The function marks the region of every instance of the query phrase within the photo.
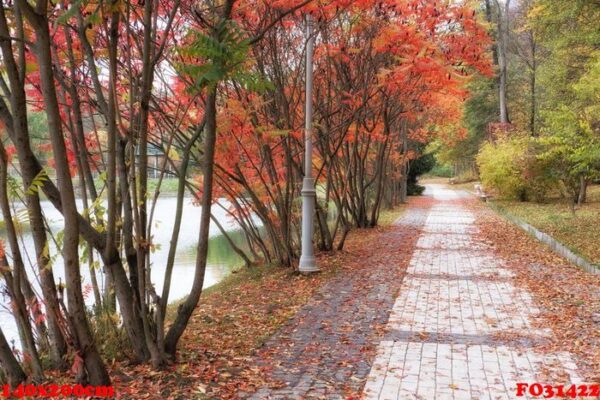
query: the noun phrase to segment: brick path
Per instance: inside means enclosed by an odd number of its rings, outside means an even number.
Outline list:
[[[345,399],[351,394],[360,394],[370,371],[370,363],[380,340],[382,329],[387,323],[391,309],[402,285],[402,277],[406,270],[416,241],[425,222],[431,200],[423,197],[411,199],[411,206],[395,227],[379,233],[368,231],[366,235],[361,237],[360,246],[347,245],[340,261],[344,270],[326,284],[313,297],[289,322],[282,330],[268,341],[258,356],[257,364],[266,371],[265,381],[269,384],[252,394],[239,393],[240,398],[263,399]]]
[[[365,399],[393,400],[400,399],[514,399],[516,391],[516,382],[536,382],[549,370],[574,383],[581,382],[576,365],[569,353],[541,354],[533,349],[534,345],[544,341],[552,332],[533,327],[532,321],[540,311],[533,303],[531,296],[511,283],[513,275],[494,254],[487,244],[476,240],[475,216],[457,201],[461,195],[438,185],[430,185],[427,192],[435,198],[435,204],[430,210],[397,298],[392,308],[388,323],[389,333],[379,344],[376,358],[371,368],[363,394]]]

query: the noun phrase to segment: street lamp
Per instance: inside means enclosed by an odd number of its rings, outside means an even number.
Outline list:
[[[313,23],[310,15],[306,15],[306,34],[307,38],[306,55],[306,80],[305,137],[305,175],[303,180],[302,195],[302,232],[301,255],[299,263],[299,271],[302,273],[309,273],[321,271],[315,261],[313,245],[314,222],[313,220],[315,209],[316,193],[314,180],[312,177],[312,121],[313,117],[312,102],[313,80],[313,62],[314,40],[312,29]]]

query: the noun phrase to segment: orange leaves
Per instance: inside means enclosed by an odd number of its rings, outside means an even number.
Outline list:
[[[16,148],[14,145],[10,145],[6,147],[5,150],[7,156],[7,160],[9,163],[13,161],[12,160],[15,153],[16,155]]]
[[[310,278],[300,277],[283,268],[265,267],[253,267],[253,269],[235,271],[227,287],[204,296],[193,317],[182,341],[182,347],[177,364],[168,367],[161,371],[153,371],[146,365],[132,366],[122,366],[123,381],[117,383],[117,392],[132,398],[166,399],[208,397],[212,398],[229,399],[235,398],[241,391],[252,392],[267,384],[264,366],[257,366],[255,352],[261,349],[264,340],[278,330],[331,274],[326,273]]]
[[[10,272],[10,266],[5,263],[7,262],[6,255],[4,245],[4,243],[2,239],[0,239],[0,273]]]
[[[414,42],[410,43],[413,36],[410,31],[411,30],[415,31],[410,27],[402,25],[389,25],[382,28],[377,37],[373,40],[374,50],[377,52],[389,52],[394,54],[398,54],[402,48],[414,48]]]
[[[570,264],[534,238],[488,209],[481,212],[482,217],[478,219],[479,239],[487,243],[493,243],[497,254],[505,260],[508,266],[516,275],[515,282],[518,287],[523,287],[532,294],[540,312],[533,322],[536,327],[551,329],[553,334],[549,337],[549,341],[540,346],[546,352],[569,352],[576,355],[580,375],[588,382],[598,381],[600,368],[600,354],[598,350],[600,343],[600,332],[598,328],[600,311],[600,277],[582,270]],[[547,381],[560,381],[555,377],[547,377]]]
[[[418,129],[414,129],[409,132],[409,138],[414,141],[422,143],[426,143],[431,137],[433,132],[431,130],[424,128],[416,128]]]

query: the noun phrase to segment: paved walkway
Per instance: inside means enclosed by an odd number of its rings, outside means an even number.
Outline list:
[[[382,336],[392,307],[402,285],[402,278],[408,266],[413,249],[424,225],[431,202],[430,197],[411,198],[411,206],[394,228],[379,232],[368,230],[357,240],[349,240],[343,253],[338,253],[341,271],[321,288],[278,334],[270,338],[258,355],[257,363],[264,372],[265,386],[253,394],[240,393],[238,397],[256,400],[271,399],[315,399],[340,400],[359,397],[365,384],[377,346]]]
[[[363,392],[364,398],[385,400],[400,399],[516,399],[516,382],[536,383],[550,370],[566,382],[581,383],[573,357],[567,353],[541,354],[533,350],[534,345],[544,341],[550,335],[550,331],[534,327],[532,321],[539,312],[528,293],[512,285],[513,275],[494,254],[487,244],[477,240],[474,214],[461,205],[460,192],[450,191],[439,185],[429,185],[427,191],[436,201],[430,210],[397,298],[393,304],[387,325],[388,334],[380,343]]]

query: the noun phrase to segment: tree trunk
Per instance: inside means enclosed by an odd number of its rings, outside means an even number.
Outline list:
[[[406,203],[408,199],[408,183],[409,165],[409,161],[407,156],[408,150],[408,121],[403,120],[401,124],[401,134],[402,152],[403,156],[401,160],[401,164],[400,191],[400,199],[401,203]],[[456,163],[455,166],[455,170],[454,174],[456,174]]]
[[[204,142],[203,189],[201,207],[200,231],[198,241],[198,248],[193,285],[190,293],[186,300],[179,306],[176,317],[165,338],[165,350],[171,357],[175,358],[177,345],[200,298],[202,292],[207,259],[209,231],[212,200],[213,178],[216,138],[216,104],[217,90],[216,86],[210,89],[207,96],[205,110],[206,122]]]
[[[65,85],[65,89],[70,95],[72,102],[71,108],[74,121],[71,120],[71,141],[76,156],[77,168],[80,184],[80,188],[84,209],[89,209],[88,194],[88,190],[91,197],[92,202],[95,202],[98,196],[95,186],[90,166],[86,145],[81,107],[81,103],[78,91],[78,82],[74,81],[69,85]],[[88,243],[88,268],[90,275],[95,302],[95,307],[96,311],[100,310],[102,306],[102,300],[95,270],[93,266],[94,260],[94,255],[92,246]],[[77,75],[76,68],[76,63],[73,52],[71,35],[69,29],[65,26],[64,28],[71,79],[75,79]],[[84,216],[89,222],[89,215]]]
[[[508,71],[507,62],[507,57],[509,34],[509,10],[510,0],[506,0],[504,9],[497,1],[498,9],[498,54],[499,76],[499,95],[500,117],[500,121],[502,124],[506,124],[510,123],[507,100],[507,75]]]
[[[0,41],[6,72],[10,83],[12,116],[3,100],[0,100],[0,115],[16,148],[20,166],[24,187],[31,190],[27,190],[26,203],[31,231],[35,249],[38,268],[40,275],[40,284],[46,308],[51,345],[51,356],[55,369],[66,369],[66,364],[62,357],[67,351],[66,343],[61,329],[60,316],[56,287],[52,270],[48,268],[49,258],[46,253],[47,239],[45,229],[44,220],[37,189],[31,186],[42,170],[37,162],[30,146],[24,78],[20,76],[18,67],[13,54],[13,49],[10,41]],[[0,35],[10,36],[4,8],[0,6]]]
[[[492,7],[491,0],[485,0],[485,5],[486,21],[490,24],[494,23],[493,22],[493,11]],[[497,42],[492,44],[493,61],[494,65],[498,66],[498,46]]]
[[[580,176],[580,182],[579,191],[577,199],[577,205],[580,206],[585,203],[587,195],[587,192],[588,182],[584,176]]]
[[[138,297],[146,345],[150,353],[152,363],[155,368],[162,367],[165,361],[162,349],[157,348],[156,335],[152,332],[149,319],[149,309],[146,299],[150,282],[150,265],[145,264],[150,247],[147,229],[147,206],[148,152],[148,120],[154,69],[152,64],[153,52],[154,47],[152,41],[152,13],[154,2],[147,0],[144,4],[143,23],[142,68],[142,79],[140,91],[140,110],[136,117],[135,125],[137,129],[139,154],[137,178],[139,182],[137,199],[134,197],[134,205],[138,208],[133,210],[136,229],[138,284]],[[135,168],[135,160],[131,167]]]
[[[36,53],[38,59],[41,87],[46,113],[49,133],[51,141],[56,168],[57,179],[64,216],[63,245],[62,253],[64,261],[67,289],[67,300],[72,332],[78,345],[79,356],[83,359],[90,385],[109,385],[111,380],[95,345],[88,323],[81,285],[81,278],[78,247],[79,243],[79,229],[78,214],[70,172],[59,107],[56,94],[54,76],[52,69],[51,42],[47,16],[45,10],[35,10],[24,0],[18,0],[19,6],[33,26],[36,33]],[[42,15],[37,13],[43,11]]]
[[[0,326],[0,366],[8,379],[8,383],[13,387],[16,387],[27,379],[27,377],[24,372],[13,353]]]
[[[530,81],[531,100],[530,109],[530,130],[533,137],[537,137],[536,121],[537,113],[536,94],[536,78],[537,70],[536,49],[536,45],[535,40],[533,37],[533,33],[529,33],[531,34],[530,42],[531,46],[532,58],[531,62]]]
[[[317,202],[314,203],[316,208],[315,213],[317,221],[319,227],[320,239],[319,250],[324,251],[329,251],[333,249],[333,241],[329,227],[328,222],[328,218],[327,211]]]
[[[8,292],[12,303],[14,316],[18,326],[23,349],[27,356],[33,373],[34,379],[40,383],[43,379],[43,371],[35,343],[32,328],[27,309],[26,301],[21,288],[21,279],[27,279],[18,241],[17,233],[14,225],[7,191],[8,163],[7,155],[1,141],[0,143],[0,206],[5,223],[6,232],[13,257],[14,267],[14,276],[10,272],[8,262],[4,254],[0,254],[0,272],[5,270],[4,274]]]

